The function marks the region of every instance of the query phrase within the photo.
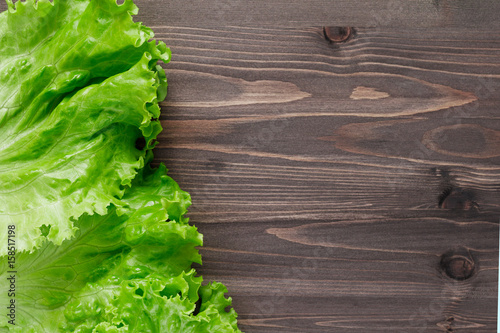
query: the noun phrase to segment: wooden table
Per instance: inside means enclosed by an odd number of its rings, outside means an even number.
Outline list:
[[[496,332],[500,195],[500,2],[493,0],[358,1],[336,0],[288,1],[201,0],[179,1],[135,0],[140,9],[138,19],[154,29],[158,38],[171,47],[174,57],[166,67],[170,88],[161,119],[164,128],[155,155],[170,168],[170,173],[194,198],[189,217],[205,236],[204,263],[198,270],[208,280],[225,282],[239,316],[240,328],[248,332]]]
[[[172,62],[165,66],[171,87],[160,118],[165,129],[156,152],[157,160],[166,163],[172,176],[193,196],[190,218],[205,236],[204,265],[198,270],[206,279],[225,282],[239,316],[240,328],[248,332],[496,332],[500,195],[500,5],[497,1],[310,1],[252,1],[234,0],[177,2],[137,0],[141,10],[138,19],[155,30],[157,37],[172,48]]]

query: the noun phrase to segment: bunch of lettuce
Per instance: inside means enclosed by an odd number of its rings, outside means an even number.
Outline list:
[[[156,136],[162,129],[158,120],[160,109],[157,103],[166,97],[166,75],[157,60],[170,61],[170,51],[163,43],[154,41],[152,30],[132,20],[138,8],[129,0],[120,5],[113,0],[29,0],[15,3],[8,1],[8,10],[0,14],[0,299],[4,313],[0,315],[0,332],[222,332],[238,332],[235,310],[226,311],[232,300],[225,297],[226,288],[218,282],[203,286],[190,265],[202,262],[196,247],[202,245],[202,237],[184,216],[191,200],[168,175],[164,166],[154,169],[150,165]],[[15,264],[8,265],[8,228],[15,228]],[[16,304],[15,326],[6,314],[12,298]],[[15,296],[6,292],[12,287],[9,278],[15,269]],[[138,140],[144,142],[144,147],[137,147]]]

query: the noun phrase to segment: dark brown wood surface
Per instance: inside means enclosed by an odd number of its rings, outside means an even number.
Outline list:
[[[500,190],[500,2],[463,0],[393,1],[201,1],[136,0],[141,10],[137,19],[154,28],[157,38],[166,42],[173,52],[172,62],[165,66],[170,85],[168,98],[162,105],[164,129],[155,152],[157,162],[165,162],[173,178],[192,195],[193,201],[189,216],[206,238],[201,252],[205,262],[198,270],[208,280],[225,282],[239,317],[239,326],[246,332],[496,332]],[[338,25],[352,29],[323,28]]]
[[[172,175],[193,197],[190,219],[205,234],[204,265],[199,269],[206,279],[224,281],[240,315],[240,327],[247,332],[496,332],[498,256],[498,229],[500,193],[500,30],[488,29],[431,28],[427,29],[355,27],[355,35],[343,44],[326,41],[323,26],[298,25],[288,29],[267,20],[260,28],[215,24],[210,28],[199,28],[196,21],[189,25],[170,26],[166,15],[164,23],[155,18],[157,36],[171,47],[174,58],[166,67],[171,90],[164,104],[163,133],[155,155],[169,167]],[[326,29],[331,35],[349,29]]]
[[[282,27],[291,28],[324,25],[378,27],[392,27],[397,29],[404,27],[438,28],[445,26],[449,27],[500,28],[500,21],[498,15],[500,4],[497,0],[427,0],[408,1],[404,0],[314,0],[303,1],[291,0],[275,0],[271,1],[259,0],[190,0],[182,1],[160,0],[135,0],[142,10],[140,17],[152,24],[162,26],[205,27],[210,28],[231,25],[253,27],[265,27],[269,28]]]
[[[473,5],[480,2],[421,1],[397,11],[386,2],[317,1],[309,6],[297,1],[274,2],[264,5],[256,1],[195,1],[190,7],[178,2],[142,1],[140,19],[154,27],[158,37],[173,49],[172,62],[165,66],[171,87],[161,120],[165,128],[156,151],[157,160],[166,163],[172,175],[193,197],[190,219],[205,236],[204,265],[198,269],[205,279],[225,282],[240,318],[240,328],[248,332],[496,332],[500,195],[500,35],[498,2],[482,3],[481,11]],[[323,29],[329,26],[343,25],[354,29]]]

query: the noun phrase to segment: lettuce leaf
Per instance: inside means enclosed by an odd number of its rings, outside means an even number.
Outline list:
[[[0,327],[11,327],[10,332],[184,332],[238,332],[234,310],[225,311],[231,300],[224,297],[225,287],[217,283],[201,286],[202,278],[196,277],[194,269],[189,268],[193,262],[202,263],[196,247],[202,245],[202,236],[182,217],[190,203],[190,198],[166,173],[164,165],[154,170],[147,166],[141,171],[123,197],[121,207],[110,206],[106,215],[83,215],[75,224],[78,228],[74,238],[59,245],[46,241],[43,246],[32,253],[24,252],[17,257],[16,305],[16,326],[9,325],[8,317],[0,316]],[[7,260],[1,260],[0,265],[0,290],[9,290]],[[195,311],[200,299],[199,310]],[[7,299],[1,304],[9,304]]]
[[[15,224],[20,231],[18,249],[33,250],[47,239],[58,245],[75,234],[74,220],[84,214],[105,214],[110,203],[120,206],[120,200],[126,187],[144,164],[146,150],[151,149],[155,138],[160,131],[158,101],[165,97],[166,83],[164,71],[156,65],[157,60],[169,61],[170,53],[164,44],[149,40],[154,36],[151,30],[133,21],[131,15],[137,13],[137,7],[129,0],[118,6],[113,0],[57,0],[53,2],[30,0],[26,2],[9,3],[9,10],[0,15],[0,122],[0,185],[0,225]],[[143,136],[147,144],[144,150],[135,149],[135,141]],[[47,236],[42,233],[41,227],[49,223],[51,228]],[[0,231],[0,243],[5,244],[7,235]],[[6,254],[6,247],[0,247],[0,255]]]
[[[152,30],[131,19],[138,9],[131,0],[119,5],[113,0],[30,0],[14,3],[8,0],[9,10],[0,14],[0,177],[0,244],[7,244],[8,226],[16,226],[15,274],[8,262],[7,246],[0,246],[0,305],[9,306],[14,299],[16,311],[15,326],[10,316],[0,315],[0,332],[46,333],[65,332],[148,332],[169,333],[238,332],[235,310],[229,309],[231,299],[225,297],[226,288],[216,281],[205,286],[191,265],[202,262],[197,247],[202,245],[202,236],[184,217],[191,202],[189,194],[181,190],[163,165],[155,169],[151,167],[155,138],[162,129],[158,119],[161,111],[157,103],[165,98],[167,85],[165,73],[157,63],[170,61],[170,52],[164,43],[154,41]],[[136,141],[143,139],[145,147],[136,147]]]

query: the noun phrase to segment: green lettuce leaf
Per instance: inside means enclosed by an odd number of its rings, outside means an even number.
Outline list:
[[[202,235],[183,218],[191,198],[167,175],[164,165],[154,170],[147,165],[134,180],[130,188],[124,194],[121,207],[110,206],[106,215],[82,215],[75,224],[78,228],[75,237],[59,245],[46,241],[43,246],[32,253],[25,252],[17,256],[16,307],[16,326],[8,324],[9,317],[0,316],[0,328],[10,328],[10,332],[36,333],[43,332],[180,332],[186,333],[211,332],[238,332],[235,311],[226,312],[225,308],[231,304],[231,300],[224,297],[225,287],[217,283],[201,286],[202,278],[196,276],[191,266],[192,262],[202,263],[196,246],[202,246]],[[0,290],[9,290],[7,260],[0,258]],[[9,304],[4,292],[0,298],[3,304]]]
[[[5,309],[15,301],[16,317],[0,316],[0,332],[46,333],[67,332],[144,332],[167,333],[239,332],[234,309],[227,310],[232,300],[225,297],[226,289],[221,283],[202,284],[202,280],[191,267],[193,263],[202,263],[197,247],[202,245],[202,237],[184,216],[192,199],[167,175],[165,166],[154,169],[150,166],[155,139],[161,130],[159,102],[166,97],[167,77],[157,61],[169,62],[170,52],[164,43],[154,41],[151,30],[131,20],[138,8],[129,0],[118,6],[114,0],[29,0],[14,4],[8,0],[9,10],[0,14],[0,204],[0,242],[7,245],[8,227],[15,226],[16,253],[14,266],[10,266],[6,246],[0,247],[0,302]],[[136,141],[143,139],[145,147],[136,147]]]
[[[76,230],[73,221],[84,214],[104,214],[110,202],[119,207],[125,188],[144,164],[145,152],[154,146],[154,140],[160,131],[158,102],[164,98],[166,93],[165,72],[156,64],[159,59],[169,61],[170,53],[164,44],[149,40],[154,36],[151,30],[133,21],[131,15],[137,13],[137,7],[129,0],[118,6],[113,0],[56,0],[52,3],[47,0],[9,3],[9,10],[0,15],[0,157],[0,225],[15,224],[19,231],[18,248],[22,250],[33,250],[47,239],[57,244],[72,237]],[[144,137],[146,142],[146,149],[139,150],[135,148],[136,139]],[[7,235],[0,231],[0,243],[5,244]],[[51,226],[48,235],[44,235],[42,225]],[[0,247],[0,255],[6,254],[6,247]]]

